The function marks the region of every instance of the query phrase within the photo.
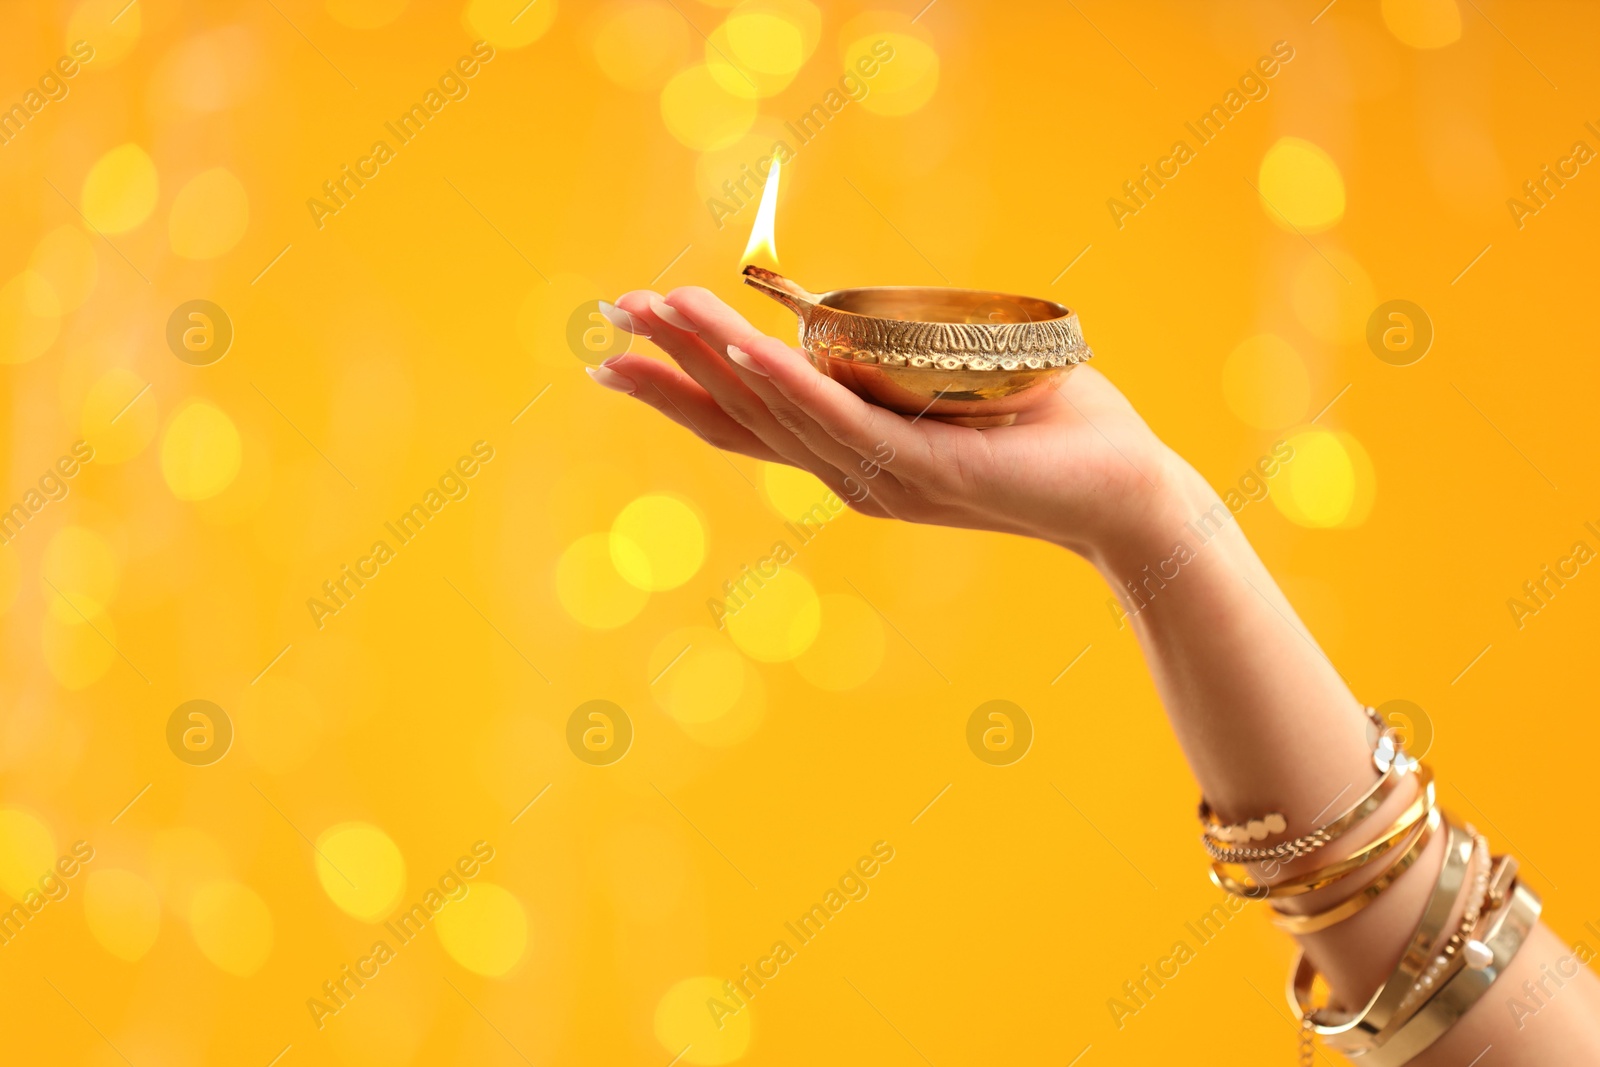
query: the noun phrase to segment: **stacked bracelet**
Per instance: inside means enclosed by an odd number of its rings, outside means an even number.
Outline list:
[[[1282,813],[1276,812],[1238,824],[1222,825],[1208,802],[1202,799],[1198,815],[1205,829],[1201,841],[1216,862],[1234,864],[1252,862],[1288,862],[1316,851],[1377,811],[1406,775],[1417,768],[1417,761],[1405,753],[1391,730],[1372,707],[1366,709],[1368,737],[1373,746],[1373,762],[1381,777],[1354,805],[1328,823],[1300,837],[1268,847],[1249,847],[1242,842],[1262,840],[1270,833],[1280,833],[1288,828]]]

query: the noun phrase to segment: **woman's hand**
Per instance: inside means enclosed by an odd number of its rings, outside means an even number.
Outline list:
[[[1022,414],[1014,425],[980,430],[896,414],[865,402],[812,367],[803,353],[754,329],[745,319],[706,289],[690,286],[663,297],[648,291],[628,292],[609,313],[616,325],[651,340],[674,359],[681,370],[632,353],[616,357],[590,373],[603,385],[635,396],[716,447],[809,470],[859,512],[917,522],[1009,532],[1045,539],[1091,557],[1110,545],[1149,531],[1158,518],[1169,514],[1186,467],[1165,448],[1107,379],[1086,366],[1068,374],[1047,401]]]

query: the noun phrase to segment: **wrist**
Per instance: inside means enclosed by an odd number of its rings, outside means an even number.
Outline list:
[[[1134,479],[1135,487],[1129,492],[1115,522],[1079,550],[1115,588],[1123,579],[1173,555],[1184,544],[1194,547],[1193,526],[1200,521],[1209,527],[1232,518],[1216,493],[1188,462],[1164,445],[1159,445],[1141,467],[1142,476]]]

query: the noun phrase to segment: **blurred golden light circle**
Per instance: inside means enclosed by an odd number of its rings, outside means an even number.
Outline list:
[[[661,113],[670,133],[684,145],[697,151],[715,150],[733,143],[751,127],[757,115],[757,108],[753,99],[730,92],[708,66],[702,64],[685,69],[670,79],[661,92],[660,101]]]
[[[690,31],[683,18],[671,5],[660,0],[642,0],[638,2],[615,5],[608,10],[592,41],[592,51],[597,64],[608,79],[623,87],[638,90],[659,88],[688,53]]]
[[[359,821],[332,826],[318,837],[316,852],[316,870],[322,887],[334,904],[351,916],[369,923],[379,922],[398,904],[405,887],[406,868],[401,852],[389,836],[376,826]]]
[[[564,551],[556,566],[556,591],[563,608],[580,624],[597,629],[611,629],[627,623],[642,610],[648,599],[648,593],[622,579],[612,562],[611,535],[607,533],[593,533],[579,538]]]
[[[311,690],[291,676],[272,673],[243,690],[235,710],[238,735],[244,751],[254,763],[273,773],[282,774],[297,770],[315,753],[324,733],[324,715],[319,702]]]
[[[765,494],[773,506],[786,520],[797,523],[808,516],[814,523],[818,516],[829,516],[830,512],[823,502],[833,495],[831,490],[816,476],[805,470],[779,463],[763,463],[762,482]]]
[[[811,58],[820,41],[823,21],[821,9],[809,0],[739,0],[730,13],[727,22],[730,28],[730,43],[735,46],[735,57],[765,71],[758,56],[743,54],[744,36],[751,28],[741,28],[736,32],[731,24],[737,19],[758,16],[779,20],[798,33],[800,50],[798,68]]]
[[[776,95],[791,84],[798,70],[798,63],[789,69],[778,72],[766,72],[752,67],[735,57],[735,49],[729,38],[730,20],[715,28],[707,38],[704,53],[706,67],[717,84],[731,96],[753,100]],[[798,55],[799,47],[799,33],[782,20],[759,14],[751,18],[784,26],[792,36],[793,51]]]
[[[248,227],[250,214],[248,197],[243,185],[229,169],[218,167],[199,173],[178,192],[169,215],[169,242],[174,253],[183,258],[200,260],[216,258],[233,248],[244,235]]]
[[[84,0],[74,10],[68,21],[63,50],[76,57],[72,47],[79,42],[85,42],[93,48],[93,57],[88,66],[97,71],[107,69],[130,53],[139,39],[142,27],[141,4],[128,5],[127,0]]]
[[[156,435],[159,422],[158,408],[154,392],[139,396],[148,383],[127,369],[118,367],[107,371],[91,385],[85,397],[80,422],[80,432],[86,440],[93,442],[95,464],[116,464],[138,456]]]
[[[881,619],[873,609],[858,597],[845,594],[829,594],[820,598],[820,628],[816,641],[793,662],[801,675],[818,688],[833,691],[844,691],[861,685],[875,674],[883,661],[885,649],[885,635]]]
[[[1263,211],[1281,228],[1313,233],[1327,229],[1340,222],[1345,208],[1345,190],[1341,172],[1330,156],[1314,143],[1295,137],[1282,137],[1268,150],[1260,165],[1258,179]]]
[[[846,24],[840,35],[845,70],[866,86],[867,92],[860,105],[874,114],[891,117],[909,114],[923,107],[937,90],[940,74],[940,60],[929,35],[901,12],[867,12]]]
[[[1291,303],[1298,322],[1318,340],[1333,344],[1355,344],[1364,341],[1367,322],[1376,299],[1370,279],[1357,261],[1343,250],[1331,247],[1322,250],[1327,259],[1314,253],[1307,254],[1291,279]]]
[[[155,889],[148,881],[131,871],[114,868],[94,869],[88,874],[84,887],[84,911],[86,923],[95,939],[112,955],[127,962],[137,962],[153,947],[160,930],[160,902]]]
[[[193,893],[188,916],[191,933],[198,948],[209,961],[226,973],[239,977],[248,977],[260,969],[270,955],[274,938],[274,926],[270,910],[260,896],[248,886],[233,880],[219,880],[202,885]]]
[[[1381,11],[1384,22],[1392,34],[1405,45],[1420,49],[1435,49],[1444,47],[1457,41],[1461,37],[1462,25],[1460,10],[1455,0],[1382,0]]]
[[[138,144],[128,143],[106,152],[92,165],[85,177],[82,190],[82,210],[92,226],[103,233],[116,234],[134,229],[147,220],[156,206],[159,190],[157,170],[152,160]]]
[[[212,497],[223,491],[237,475],[242,457],[241,439],[231,419],[219,409],[204,401],[192,401],[176,414],[168,424],[162,444],[161,461],[163,476],[174,495],[183,500],[197,500]]]
[[[1346,433],[1307,427],[1290,435],[1286,440],[1294,451],[1293,459],[1282,464],[1271,493],[1271,499],[1285,518],[1298,525],[1309,528],[1348,528],[1361,524],[1370,513],[1375,496],[1375,473],[1366,451],[1354,437]]]
[[[30,268],[48,282],[57,299],[59,314],[65,314],[80,308],[93,290],[98,278],[98,259],[96,250],[89,238],[79,227],[63,224],[51,230],[36,245],[30,260]]]
[[[1301,357],[1286,341],[1274,335],[1262,334],[1247,339],[1234,348],[1225,361],[1222,374],[1222,390],[1230,410],[1248,425],[1267,430],[1281,429],[1305,417],[1310,398],[1309,376]]]
[[[494,883],[477,881],[470,885],[468,894],[462,900],[449,902],[434,920],[441,946],[459,964],[474,973],[488,977],[500,977],[512,971],[522,958],[527,947],[528,927],[527,917],[521,902],[509,891]]]
[[[753,579],[745,584],[752,592],[747,596],[740,595],[744,602],[735,612],[732,605],[726,620],[727,633],[739,649],[754,659],[765,662],[781,662],[793,659],[807,649],[815,640],[820,624],[820,605],[817,595],[809,582],[789,566],[779,569],[774,577],[760,576],[761,586]]]
[[[744,693],[746,677],[745,660],[730,646],[726,637],[707,627],[689,627],[669,633],[655,645],[646,662],[646,675],[655,681],[650,690],[653,698],[665,712],[680,722],[709,722],[732,711]]]
[[[70,605],[57,605],[60,599],[51,593],[52,605],[42,621],[41,645],[45,663],[51,674],[65,689],[76,690],[85,688],[103,676],[117,659],[118,632],[109,615],[97,604],[84,598],[74,598]]]
[[[14,276],[0,290],[0,363],[23,363],[42,355],[55,341],[59,332],[61,304],[53,287],[42,274],[32,269],[27,269]]]
[[[654,1031],[659,1044],[673,1056],[681,1056],[682,1062],[698,1065],[720,1065],[739,1059],[750,1045],[752,1007],[747,1001],[738,1010],[724,988],[722,979],[703,976],[684,979],[669,988],[658,1003],[654,1016]],[[711,1013],[708,1007],[712,1000],[719,1001],[733,1014]]]
[[[86,527],[70,525],[62,528],[48,542],[40,564],[41,586],[52,613],[58,620],[69,623],[81,621],[81,617],[72,604],[87,609],[86,603],[102,607],[109,605],[117,589],[120,568],[111,547],[97,534]]]
[[[553,22],[557,12],[557,0],[469,0],[464,16],[465,23],[474,34],[496,48],[515,49],[527,46],[542,37]]]
[[[407,7],[409,0],[325,0],[325,7],[330,17],[344,26],[356,29],[372,29],[384,26],[395,20]]]
[[[705,533],[698,515],[687,503],[673,496],[653,494],[639,497],[624,507],[612,524],[610,546],[613,565],[624,580],[642,590],[661,591],[677,588],[689,580],[699,569],[705,558]]]
[[[52,834],[42,821],[30,812],[20,807],[10,806],[0,809],[0,889],[14,900],[20,901],[28,890],[38,888],[37,883],[41,876],[53,870],[57,854]]]
[[[759,73],[778,75],[794,74],[806,59],[803,36],[799,27],[777,15],[758,11],[748,11],[742,6],[725,21],[726,37],[733,60]]]

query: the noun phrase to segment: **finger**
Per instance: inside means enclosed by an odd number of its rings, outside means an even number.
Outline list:
[[[902,481],[922,481],[940,469],[940,454],[947,454],[954,436],[978,432],[926,419],[912,420],[866,402],[844,386],[816,370],[804,356],[788,346],[768,338],[758,338],[747,347],[740,346],[748,359],[747,374],[764,379],[775,393],[798,410],[825,435],[847,447],[864,461],[880,463]]]
[[[674,297],[691,293],[698,297],[697,307],[719,312],[707,321],[715,328],[704,332],[706,325],[648,290],[633,291],[618,299],[618,306],[649,330],[651,340],[673,357],[722,409],[790,464],[811,471],[844,497],[860,496],[859,490],[844,484],[854,465],[848,462],[843,470],[805,445],[791,428],[783,426],[771,411],[715,345],[726,345],[725,337],[734,336],[747,342],[763,335],[705,289],[675,290]]]
[[[697,384],[681,371],[657,360],[635,355],[624,355],[608,360],[602,367],[589,369],[590,375],[601,385],[633,396],[715,447],[771,462],[785,461],[754,434],[734,420]]]
[[[800,439],[808,449],[842,471],[852,475],[859,471],[876,473],[876,466],[891,449],[881,445],[881,438],[863,446],[824,429],[810,414],[779,389],[758,366],[749,361],[741,362],[730,354],[733,348],[745,353],[758,348],[768,351],[783,350],[813,378],[821,377],[802,358],[777,341],[763,334],[729,306],[704,288],[687,287],[674,290],[667,298],[669,308],[693,321],[702,339],[724,357],[745,387],[764,403],[776,422]]]

